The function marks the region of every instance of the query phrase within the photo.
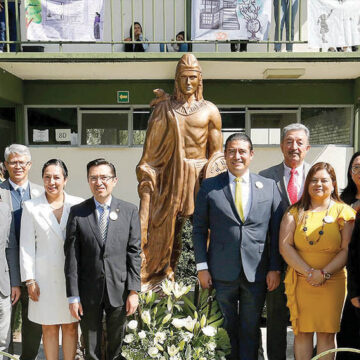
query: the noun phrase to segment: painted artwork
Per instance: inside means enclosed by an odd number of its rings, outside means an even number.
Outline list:
[[[254,41],[267,39],[271,18],[271,10],[272,4],[271,0],[192,0],[192,39],[197,40],[250,40]]]
[[[314,48],[321,48],[326,50],[331,47],[346,47],[360,45],[360,11],[359,0],[313,0],[308,2],[308,39],[309,47]]]
[[[42,21],[42,13],[41,0],[25,0],[24,7],[25,7],[25,11],[26,27],[27,27],[33,22],[39,25]]]
[[[25,0],[31,3],[38,3],[37,11],[40,11],[36,22],[27,20],[27,40],[33,40],[81,41],[93,41],[102,39],[103,25],[102,21],[103,15],[104,0]],[[31,9],[31,14],[36,11]]]

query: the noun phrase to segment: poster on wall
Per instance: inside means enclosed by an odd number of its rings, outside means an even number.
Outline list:
[[[331,47],[335,48],[338,47],[355,46],[360,44],[360,11],[359,0],[312,0],[308,2],[308,42],[310,47],[315,48],[322,48],[326,50]]]
[[[267,39],[271,20],[272,0],[192,0],[192,40],[246,40],[257,41]]]
[[[104,0],[25,0],[25,15],[27,34],[27,39],[35,41],[52,41],[91,41],[102,40],[103,34],[103,28]]]

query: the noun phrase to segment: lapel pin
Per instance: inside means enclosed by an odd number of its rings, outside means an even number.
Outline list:
[[[259,181],[258,180],[255,184],[256,187],[260,189],[264,188],[263,187],[263,183]]]
[[[111,220],[116,220],[118,219],[118,215],[115,211],[111,211],[109,215],[109,216]]]

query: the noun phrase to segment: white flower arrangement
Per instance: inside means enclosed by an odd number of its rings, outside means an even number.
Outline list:
[[[191,286],[186,286],[182,284],[166,280],[162,284],[162,291],[165,296],[160,297],[157,293],[150,291],[146,293],[140,294],[139,316],[134,317],[128,322],[121,355],[128,360],[145,360],[149,359],[166,360],[223,360],[230,352],[230,342],[226,331],[221,327],[223,320],[218,304],[213,299],[208,290],[202,290],[189,293]]]

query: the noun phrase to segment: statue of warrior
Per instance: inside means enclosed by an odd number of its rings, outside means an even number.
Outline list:
[[[185,54],[180,59],[176,68],[174,93],[172,97],[158,89],[154,91],[157,96],[150,105],[154,106],[148,125],[142,157],[136,169],[140,201],[140,214],[143,257],[142,270],[142,277],[143,291],[154,287],[166,278],[174,279],[174,273],[181,251],[181,233],[185,219],[193,214],[195,199],[205,169],[209,162],[217,163],[216,159],[221,158],[222,152],[221,117],[217,107],[210,102],[203,99],[203,85],[201,68],[194,54]]]

